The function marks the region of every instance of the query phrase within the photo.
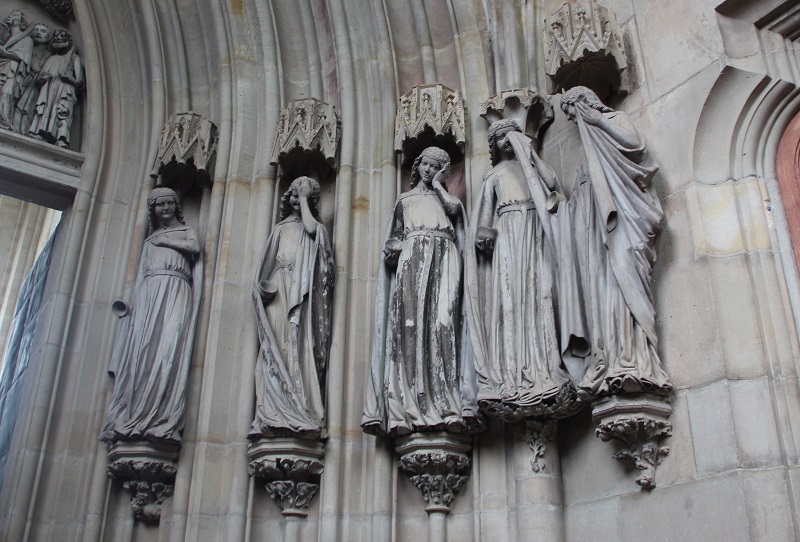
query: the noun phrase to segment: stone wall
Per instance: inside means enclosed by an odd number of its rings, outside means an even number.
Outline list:
[[[79,181],[55,247],[39,336],[0,496],[0,531],[5,539],[178,539],[427,540],[429,526],[420,494],[397,469],[392,446],[360,431],[364,386],[369,364],[376,281],[386,221],[406,176],[392,147],[397,98],[415,85],[441,83],[462,92],[466,109],[465,162],[453,171],[469,211],[489,165],[486,122],[478,114],[481,101],[500,90],[524,87],[544,93],[542,20],[559,2],[274,0],[115,3],[87,0],[74,3],[84,45],[87,90]],[[635,472],[612,458],[613,446],[596,439],[588,411],[562,422],[537,474],[530,469],[531,451],[521,428],[494,422],[473,441],[473,473],[454,502],[446,526],[449,540],[595,539],[600,540],[676,539],[793,540],[797,535],[797,339],[798,280],[775,177],[774,155],[782,131],[798,110],[797,61],[792,59],[797,16],[789,2],[611,0],[600,3],[616,12],[628,52],[629,94],[612,105],[632,116],[660,170],[653,183],[666,210],[654,278],[661,357],[675,384],[669,458],[657,469],[657,487],[648,493],[634,484]],[[261,485],[249,477],[246,436],[253,414],[257,338],[251,298],[252,279],[274,218],[280,190],[269,157],[279,111],[289,100],[314,97],[336,106],[343,120],[330,230],[337,265],[328,384],[328,437],[322,486],[305,519],[286,519]],[[145,200],[161,127],[171,114],[192,109],[218,125],[219,141],[205,228],[204,285],[176,483],[157,526],[133,520],[126,491],[106,477],[106,446],[98,441],[112,390],[106,372],[117,323],[108,308],[112,300],[130,298],[146,226]],[[542,140],[543,155],[567,184],[575,178],[580,156],[577,131],[556,106],[556,118]]]

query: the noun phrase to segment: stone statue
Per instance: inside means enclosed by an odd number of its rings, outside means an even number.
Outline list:
[[[578,285],[574,258],[561,239],[565,232],[550,210],[558,200],[555,173],[537,156],[530,138],[522,134],[514,119],[504,119],[492,123],[489,129],[489,146],[493,167],[486,176],[474,212],[468,241],[466,278],[469,329],[475,357],[479,405],[487,413],[512,421],[533,417],[556,417],[571,414],[574,409],[575,391],[562,361],[562,351],[583,346],[584,331],[579,307],[573,302]]]
[[[151,235],[145,240],[135,290],[135,297],[121,328],[114,347],[112,363],[109,373],[114,382],[114,389],[107,423],[100,438],[105,441],[139,440],[181,443],[188,377],[202,285],[201,247],[196,230],[184,225],[177,194],[169,188],[158,187],[151,191],[147,200],[152,229]]]
[[[9,36],[0,48],[0,127],[13,130],[13,123],[15,106],[22,93],[24,84],[28,77],[34,46],[34,42],[30,35],[32,30],[24,14],[18,10],[12,10],[2,23],[6,28]]]
[[[367,385],[366,402],[362,425],[365,432],[380,435],[387,434],[393,437],[420,431],[472,432],[480,423],[475,400],[474,368],[471,357],[466,354],[467,344],[462,307],[462,256],[464,244],[465,214],[460,201],[445,190],[451,160],[448,153],[438,147],[428,147],[416,159],[412,167],[411,190],[398,197],[388,229],[377,292],[376,323],[373,339],[371,380]]]
[[[29,71],[22,85],[22,92],[16,103],[13,122],[13,129],[20,134],[27,134],[29,130],[39,93],[39,88],[37,84],[38,75],[50,53],[48,46],[51,38],[51,32],[48,26],[42,22],[33,25],[30,36],[33,40],[34,44]]]
[[[70,134],[75,106],[78,100],[77,91],[83,84],[83,71],[81,59],[74,50],[72,37],[66,30],[58,29],[52,33],[50,44],[52,55],[45,62],[37,78],[37,83],[40,87],[33,118],[28,132],[31,136],[42,139],[64,148],[69,148]]]
[[[656,352],[655,314],[651,284],[651,269],[655,260],[654,239],[663,215],[658,197],[652,189],[651,180],[658,168],[643,164],[644,143],[629,117],[604,105],[592,90],[578,86],[566,92],[561,99],[561,108],[578,126],[585,155],[587,172],[574,192],[576,241],[582,275],[587,322],[590,328],[591,350],[584,379],[578,390],[586,400],[623,392],[651,392],[666,394],[672,387]]]
[[[332,299],[334,280],[334,261],[327,231],[319,218],[320,184],[309,177],[296,178],[281,199],[280,220],[271,233],[257,273],[254,295],[260,345],[256,371],[256,414],[247,438],[255,440],[263,436],[297,436],[307,438],[325,437],[325,377],[329,351]]]

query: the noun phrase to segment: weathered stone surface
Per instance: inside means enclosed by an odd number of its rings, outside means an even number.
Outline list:
[[[696,390],[690,391],[686,393],[698,475],[704,475],[715,474],[734,469],[738,467],[738,459],[736,439],[730,404],[729,382],[721,381]]]
[[[431,541],[430,523],[418,490],[397,468],[392,444],[364,435],[359,426],[368,363],[384,227],[409,178],[393,148],[398,96],[415,86],[440,83],[463,94],[465,158],[452,166],[453,187],[469,213],[479,196],[484,174],[491,168],[480,102],[509,88],[544,92],[544,19],[565,1],[356,2],[352,1],[110,2],[90,0],[73,3],[77,16],[67,29],[88,46],[77,48],[86,66],[86,95],[78,105],[71,143],[86,156],[48,145],[5,131],[14,148],[2,145],[0,187],[25,186],[32,200],[56,195],[67,212],[53,254],[54,265],[29,368],[8,466],[8,479],[0,492],[0,538],[11,540],[328,540]],[[796,540],[797,465],[800,446],[797,319],[800,289],[787,228],[775,216],[783,195],[774,185],[775,146],[798,106],[796,54],[797,6],[785,0],[666,1],[597,0],[616,14],[621,26],[633,88],[608,104],[631,118],[660,168],[652,183],[666,211],[652,281],[659,355],[676,386],[669,458],[657,469],[658,488],[646,494],[631,483],[637,472],[613,459],[614,445],[596,439],[588,411],[561,421],[557,458],[543,457],[544,471],[533,473],[529,444],[512,436],[511,426],[473,437],[472,473],[451,504],[445,525],[449,540],[528,540],[533,532],[557,540],[552,524],[563,524],[564,539],[655,540]],[[204,293],[188,382],[183,446],[173,494],[162,503],[159,526],[133,521],[128,493],[106,477],[106,451],[96,440],[111,391],[105,373],[117,321],[108,317],[108,300],[130,297],[146,229],[143,207],[162,125],[173,113],[192,109],[219,126],[218,157],[209,172],[214,191],[186,206],[205,248]],[[286,518],[267,492],[249,476],[246,437],[256,401],[253,379],[259,346],[251,296],[254,271],[277,215],[278,200],[293,179],[269,164],[281,106],[313,96],[335,107],[343,122],[335,177],[320,180],[326,203],[321,210],[336,258],[328,380],[325,474],[304,518]],[[578,132],[560,111],[537,147],[569,197],[579,166]],[[31,20],[59,26],[38,2],[11,0],[5,11],[23,6]],[[562,467],[563,509],[551,500],[559,485],[547,476],[554,465]],[[729,388],[723,400],[702,396],[720,386]],[[698,195],[697,183],[729,196]]]

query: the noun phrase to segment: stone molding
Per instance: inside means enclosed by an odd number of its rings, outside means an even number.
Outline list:
[[[268,493],[279,506],[284,516],[307,517],[310,503],[318,491],[322,472],[324,471],[324,446],[322,442],[295,437],[265,437],[252,442],[248,447],[249,469],[250,476],[266,482],[265,487]]]
[[[613,11],[600,5],[595,0],[570,0],[562,5],[545,20],[544,28],[545,62],[545,71],[551,78],[553,94],[578,86],[585,86],[591,88],[604,100],[612,93],[618,91],[627,92],[622,79],[623,72],[627,66],[627,58],[621,31]]]
[[[177,471],[177,463],[180,445],[168,443],[160,443],[141,441],[116,441],[108,447],[109,464],[107,468],[108,477],[120,482],[128,492],[135,519],[158,524],[161,514],[161,506],[166,498],[172,495]]]
[[[411,164],[419,152],[432,143],[446,148],[455,163],[462,158],[466,144],[465,112],[461,92],[438,83],[430,85],[421,85],[413,87],[409,92],[400,96],[395,125],[395,152],[404,154],[404,163]]]
[[[315,98],[300,99],[291,101],[281,111],[276,129],[270,161],[271,165],[277,165],[294,150],[302,150],[305,154],[317,153],[323,157],[329,165],[333,166],[338,148],[341,129],[341,122],[334,106],[321,101]]]
[[[0,130],[0,174],[3,178],[2,193],[24,200],[31,201],[57,209],[63,209],[69,206],[80,185],[80,174],[85,155],[5,130]]]
[[[397,439],[396,450],[400,458],[399,469],[408,474],[412,483],[421,493],[427,505],[426,510],[429,514],[434,512],[449,513],[451,504],[469,477],[471,468],[471,460],[467,455],[471,450],[471,438],[463,435],[441,432],[433,433],[416,433]]]
[[[622,443],[624,447],[613,456],[619,460],[630,460],[640,472],[635,483],[646,489],[656,488],[655,469],[669,454],[669,447],[660,445],[661,440],[671,436],[672,424],[666,420],[672,414],[672,407],[664,397],[651,394],[643,394],[636,396],[617,395],[597,401],[593,406],[593,420],[597,423],[596,436],[605,442],[613,439]]]

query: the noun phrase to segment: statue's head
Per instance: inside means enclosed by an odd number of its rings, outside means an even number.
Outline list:
[[[33,40],[35,44],[39,45],[46,44],[50,41],[51,37],[51,33],[49,28],[46,24],[42,23],[38,23],[34,25],[30,35]]]
[[[560,107],[570,120],[574,120],[575,116],[575,108],[578,103],[582,103],[601,112],[609,112],[613,110],[603,104],[594,91],[584,86],[576,86],[565,92],[562,96],[560,103]]]
[[[313,217],[320,222],[319,207],[321,191],[321,185],[314,179],[307,176],[301,176],[292,181],[291,185],[281,198],[280,215],[279,220],[283,220],[292,214],[293,207],[292,204],[292,195],[298,195],[304,191],[308,194],[307,199]]]
[[[496,121],[491,124],[488,131],[488,139],[491,163],[494,165],[500,161],[500,156],[503,150],[499,148],[498,142],[502,137],[504,135],[510,132],[522,132],[516,121],[510,118],[509,118]]]
[[[53,53],[58,54],[64,54],[72,48],[73,44],[73,40],[71,35],[66,29],[56,29],[52,34],[49,46]]]
[[[16,26],[21,30],[25,30],[28,28],[29,24],[25,15],[22,11],[15,9],[8,14],[4,21],[5,26],[9,28]]]
[[[413,187],[417,185],[421,179],[421,176],[419,172],[419,167],[424,157],[440,164],[440,170],[449,165],[451,161],[450,156],[446,151],[438,147],[432,146],[423,150],[413,163],[411,177],[411,186]]]
[[[157,187],[150,191],[147,199],[148,211],[151,227],[154,229],[158,227],[159,222],[155,212],[155,206],[157,201],[163,198],[171,198],[175,204],[175,217],[181,224],[185,224],[182,212],[182,208],[177,193],[173,190],[167,187]]]

